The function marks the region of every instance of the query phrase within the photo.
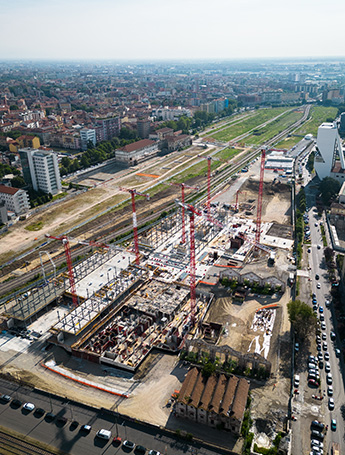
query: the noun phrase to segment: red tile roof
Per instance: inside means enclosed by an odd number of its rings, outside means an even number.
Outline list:
[[[9,187],[4,185],[0,185],[0,193],[8,194],[13,195],[20,190],[17,188]]]
[[[144,139],[127,145],[120,149],[129,153],[138,150],[140,150],[151,145],[155,144],[157,142],[148,139]]]

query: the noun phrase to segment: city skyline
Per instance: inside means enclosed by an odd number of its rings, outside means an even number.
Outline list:
[[[301,2],[293,0],[286,4],[265,0],[259,4],[254,0],[246,0],[239,2],[216,0],[211,4],[205,1],[188,0],[163,3],[156,0],[130,0],[125,2],[106,0],[95,2],[91,0],[69,2],[65,0],[48,2],[41,0],[21,0],[14,2],[0,0],[3,36],[7,37],[0,48],[0,59],[79,60],[177,60],[190,59],[194,60],[213,59],[315,58],[344,56],[342,41],[342,18],[345,12],[345,3],[335,0],[332,4],[332,9],[326,8],[324,2],[305,0]]]

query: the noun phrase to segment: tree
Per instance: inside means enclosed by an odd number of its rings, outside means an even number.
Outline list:
[[[324,253],[326,261],[328,262],[332,261],[332,260],[334,256],[334,250],[332,248],[328,247],[327,246],[324,250]]]
[[[12,186],[15,188],[23,188],[26,184],[24,178],[21,176],[15,176],[12,180]]]
[[[290,323],[294,325],[293,326],[296,336],[300,339],[304,339],[308,335],[312,329],[315,329],[317,320],[316,316],[313,311],[311,307],[305,303],[299,300],[291,301],[287,305]]]
[[[336,180],[330,177],[326,177],[320,182],[319,187],[319,189],[321,193],[321,197],[323,202],[325,205],[329,205],[332,199],[338,194],[340,187],[340,183]]]
[[[202,372],[202,376],[205,378],[207,378],[214,374],[216,370],[216,367],[214,363],[208,362],[203,367]]]

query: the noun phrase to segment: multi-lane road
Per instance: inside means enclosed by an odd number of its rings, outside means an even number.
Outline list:
[[[322,401],[312,400],[311,394],[320,395],[319,390],[310,389],[307,384],[307,355],[303,356],[303,364],[296,363],[296,369],[298,373],[303,372],[301,378],[300,395],[293,400],[293,406],[299,415],[298,422],[293,423],[293,440],[292,453],[310,453],[310,423],[314,418],[323,422],[328,426],[324,443],[324,453],[329,453],[332,442],[340,443],[341,453],[345,453],[344,435],[345,431],[344,421],[341,414],[341,405],[345,403],[345,393],[342,373],[343,369],[343,361],[335,355],[335,349],[339,347],[339,341],[338,334],[335,341],[330,340],[330,331],[336,331],[334,324],[332,302],[328,309],[325,304],[326,300],[332,301],[330,292],[331,288],[324,257],[324,252],[320,224],[321,220],[318,215],[315,206],[315,199],[317,191],[309,174],[305,169],[304,174],[307,207],[309,208],[308,215],[309,220],[311,244],[308,249],[308,262],[311,281],[311,292],[315,293],[318,306],[317,318],[323,314],[326,327],[322,332],[326,334],[327,349],[322,348],[322,354],[329,351],[329,362],[331,366],[332,379],[334,392],[333,396],[335,404],[334,410],[330,411],[328,405],[329,398],[327,392],[326,372],[324,368],[320,369],[321,387],[321,393],[324,397]],[[311,339],[310,354],[317,355],[316,340]],[[337,425],[336,431],[331,431],[331,419],[336,419]],[[311,296],[307,301],[311,305]],[[320,313],[321,305],[324,313]],[[297,359],[302,358],[297,355]]]

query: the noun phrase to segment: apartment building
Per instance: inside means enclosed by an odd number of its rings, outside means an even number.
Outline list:
[[[84,128],[80,130],[80,138],[81,146],[82,150],[87,150],[88,143],[91,142],[95,147],[96,143],[96,133],[95,129],[92,129]]]
[[[19,149],[19,153],[22,165],[24,179],[27,184],[37,191],[41,190],[45,193],[57,194],[61,189],[61,181],[58,164],[58,160],[57,156],[54,152],[27,148]]]
[[[97,126],[95,129],[96,133],[97,142],[110,140],[114,137],[119,135],[121,126],[120,117],[110,117],[112,118],[99,119],[98,118],[96,122]]]
[[[0,202],[4,202],[6,207],[7,211],[11,211],[18,215],[25,213],[30,209],[29,197],[27,192],[25,190],[6,186],[4,185],[0,185]]]

